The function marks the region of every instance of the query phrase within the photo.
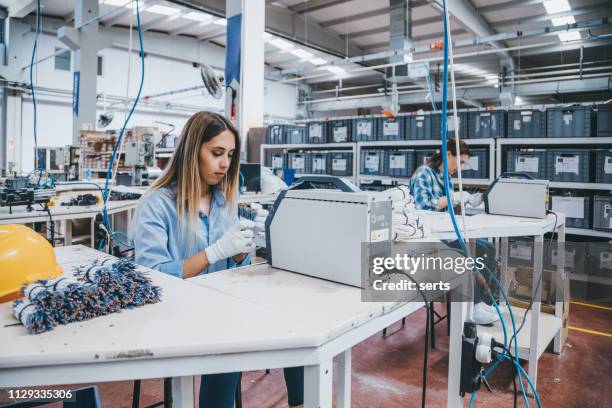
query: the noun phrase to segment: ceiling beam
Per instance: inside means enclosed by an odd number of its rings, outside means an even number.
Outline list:
[[[543,2],[547,0],[514,0],[510,1],[486,6],[478,7],[477,9],[479,13],[497,12],[499,11],[516,8],[543,3]]]
[[[225,36],[226,32],[226,28],[222,26],[222,28],[197,37],[198,42],[199,41],[209,41],[219,37]]]
[[[353,0],[308,0],[288,8],[293,12],[299,14],[303,14],[315,11],[321,10],[338,5],[344,4],[349,2]]]
[[[515,26],[519,24],[525,24],[543,22],[547,22],[554,18],[583,15],[588,14],[599,14],[599,16],[604,15],[610,10],[610,1],[606,0],[601,2],[559,13],[534,16],[493,22],[492,23],[496,28],[500,27]]]
[[[567,51],[578,50],[582,47],[587,48],[597,47],[610,46],[610,42],[605,40],[586,40],[582,41],[578,41],[567,43],[560,43],[557,45],[542,47],[537,47],[537,48],[513,51],[512,54],[516,57],[538,56],[541,55],[565,52]]]
[[[443,32],[433,32],[435,33],[430,33],[426,35],[413,37],[413,40],[418,41],[425,41],[435,39],[443,40]],[[367,52],[382,47],[388,47],[390,42],[386,41],[382,42],[370,44],[364,47],[364,50]],[[459,28],[451,31],[451,35],[455,36],[456,35],[466,34],[468,32],[463,28]]]
[[[22,18],[35,11],[36,10],[37,0],[29,0],[25,1],[21,0],[14,0],[7,2],[10,4],[4,6],[8,8],[8,17],[17,18]]]
[[[346,23],[379,16],[389,14],[389,7],[385,7],[373,10],[330,20],[320,22],[321,27],[325,28]],[[429,4],[429,1],[412,1],[412,9],[424,6]]]
[[[151,20],[149,22],[142,24],[142,30],[147,31],[152,29],[159,25],[174,21],[181,18],[184,15],[190,12],[189,10],[181,10],[181,11],[172,15],[165,16],[161,16]]]
[[[351,39],[357,38],[369,35],[384,33],[388,32],[390,28],[382,26],[384,27],[378,27],[361,31],[351,32],[345,34],[341,34],[340,37],[344,39],[348,38]],[[442,16],[435,16],[416,20],[413,21],[412,26],[413,27],[425,25],[438,22],[442,22]]]
[[[199,21],[191,22],[180,26],[168,32],[169,35],[174,36],[178,35],[185,32],[195,29],[206,27],[212,24],[214,20],[214,18],[210,18],[209,20],[201,22]]]
[[[136,10],[131,8],[126,7],[122,7],[123,9],[113,16],[107,19],[102,21],[105,27],[110,27],[120,22],[124,17],[128,16],[133,13],[134,15],[136,12]],[[162,0],[150,0],[145,3],[147,4],[140,3],[139,6],[145,6],[148,8],[154,5],[162,2]],[[140,14],[144,11],[141,7],[140,9]]]

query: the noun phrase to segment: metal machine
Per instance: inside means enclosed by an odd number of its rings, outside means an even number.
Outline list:
[[[80,155],[80,146],[66,146],[64,147],[43,147],[39,148],[39,156],[42,161],[42,167],[57,181],[73,181],[78,180]]]
[[[536,218],[545,218],[547,211],[549,181],[532,179],[530,176],[519,173],[506,173],[497,178],[489,187],[484,194],[485,211],[489,214]]]
[[[392,204],[388,194],[375,192],[355,192],[340,179],[329,177],[335,185],[345,191],[326,189],[299,189],[306,181],[300,184],[296,188],[285,190],[279,195],[266,222],[266,235],[268,255],[268,262],[274,267],[358,287],[362,287],[362,250],[368,250],[368,243],[379,243],[390,242],[392,221]]]
[[[55,188],[37,188],[29,184],[29,179],[26,177],[18,177],[16,178],[9,178],[5,180],[5,184],[0,187],[0,207],[9,207],[9,213],[12,213],[12,207],[16,206],[25,205],[28,211],[33,211],[32,204],[47,204],[56,193]]]
[[[154,167],[154,159],[155,155],[154,150],[153,135],[148,133],[143,133],[140,140],[130,140],[125,143],[125,156],[124,165],[132,168],[131,172],[122,174],[122,178],[118,173],[117,183],[121,185],[125,185],[144,186],[148,185],[149,174],[147,168]]]

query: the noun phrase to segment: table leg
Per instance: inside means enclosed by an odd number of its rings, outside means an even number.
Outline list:
[[[508,237],[502,237],[500,241],[501,249],[501,254],[500,277],[500,281],[502,286],[502,290],[507,294],[508,282],[509,278],[508,277]],[[502,296],[500,297],[498,302],[500,306],[506,303]]]
[[[464,399],[460,394],[461,361],[462,347],[462,336],[464,323],[467,315],[467,304],[465,301],[453,300],[451,295],[450,337],[449,352],[449,366],[448,377],[447,400],[447,408],[456,408],[464,406]],[[465,287],[463,290],[458,289],[460,292],[467,293]],[[468,278],[467,282],[472,282]]]
[[[176,377],[172,378],[172,384],[173,406],[177,408],[179,407],[184,408],[192,408],[195,406],[194,399],[194,376],[184,376],[182,377]]]
[[[308,366],[304,367],[304,408],[323,408],[332,407],[333,368],[331,358],[330,360],[322,362],[318,365]]]
[[[543,280],[543,255],[544,235],[539,235],[534,237],[534,246],[535,246],[532,284],[533,292],[533,303],[531,311],[531,328],[529,348],[529,363],[528,374],[531,379],[534,386],[537,390],[538,351],[539,326],[541,303],[541,295]]]
[[[63,226],[62,231],[64,235],[64,245],[67,246],[72,245],[72,220],[68,219],[66,220],[62,220]]]
[[[351,355],[351,348],[338,355],[338,367],[337,390],[337,408],[349,408],[351,405]]]
[[[564,307],[570,307],[564,303],[566,283],[565,264],[565,225],[558,228],[557,241],[557,262],[556,287],[555,316],[563,320],[559,331],[554,339],[554,352],[558,354],[562,351],[565,339],[563,335],[564,329],[563,325]]]
[[[95,247],[95,226],[94,228],[95,221],[94,223],[95,218],[91,218],[90,220],[91,232],[91,248],[98,249],[96,248]]]

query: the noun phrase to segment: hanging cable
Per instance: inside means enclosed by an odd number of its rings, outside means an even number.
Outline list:
[[[41,1],[37,0],[36,7],[35,34],[31,57],[30,65],[29,69],[30,89],[32,95],[33,115],[33,132],[35,152],[35,168],[39,168],[39,177],[37,183],[38,188],[43,172],[43,161],[38,147],[37,128],[37,105],[33,75],[34,65],[37,52],[38,40],[41,29]]]

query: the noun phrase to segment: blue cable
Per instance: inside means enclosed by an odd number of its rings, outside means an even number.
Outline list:
[[[522,373],[525,377],[536,399],[537,404],[539,408],[542,408],[541,401],[537,392],[530,378],[523,368],[520,364],[515,363],[515,361],[508,356],[504,354],[501,355],[502,358],[515,364],[519,371],[519,373]]]
[[[40,171],[37,183],[37,188],[40,183],[43,171],[42,156],[40,150],[38,149],[37,130],[37,105],[33,77],[33,69],[34,65],[38,39],[40,31],[40,24],[41,4],[40,0],[37,0],[36,17],[36,28],[34,42],[29,69],[30,89],[32,94],[33,110],[33,131],[35,150],[38,158],[39,170]]]

